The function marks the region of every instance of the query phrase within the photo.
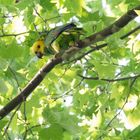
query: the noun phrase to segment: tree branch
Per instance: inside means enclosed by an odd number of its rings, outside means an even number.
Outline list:
[[[62,58],[54,58],[38,71],[38,72],[28,84],[20,93],[19,95],[18,95],[12,100],[3,108],[0,111],[0,119],[2,119],[4,117],[10,112],[18,105],[22,102],[26,100],[26,99],[31,93],[40,83],[43,80],[47,73],[49,73],[53,68],[53,67],[62,62]]]
[[[135,32],[140,29],[140,25],[138,26],[126,34],[119,38],[122,39],[123,39],[127,37]]]
[[[9,113],[17,106],[22,103],[41,82],[45,77],[54,67],[60,63],[62,63],[63,60],[61,56],[59,56],[59,57],[51,59],[51,61],[50,61],[42,67],[29,83],[27,85],[20,93],[19,95],[18,95],[5,106],[0,110],[0,120],[6,116]],[[135,9],[140,10],[140,6],[137,7],[129,11],[125,14],[113,24],[103,30],[88,37],[87,37],[84,39],[77,42],[78,46],[78,48],[83,48],[92,44],[96,42],[100,41],[104,39],[110,35],[114,33],[119,31],[120,29],[126,25],[137,16],[138,16],[134,11]],[[74,56],[71,54],[69,55],[72,55],[68,57],[70,57]]]
[[[85,56],[97,50],[99,50],[107,46],[108,44],[107,43],[103,43],[103,44],[91,47],[93,48],[88,51],[84,53],[80,56],[75,59],[74,60],[79,60],[83,58]],[[138,26],[126,34],[120,37],[120,39],[124,39],[135,32],[140,29],[140,25]],[[73,60],[72,60],[72,61],[73,61]]]
[[[140,5],[134,8],[135,9],[130,10],[125,14],[122,16],[115,22],[101,31],[94,34],[85,38],[86,39],[81,40],[77,42],[79,48],[83,48],[97,42],[102,40],[113,34],[117,32],[122,28],[125,26],[132,20],[136,17],[138,16],[136,12],[133,10],[140,10]]]
[[[109,79],[101,78],[101,79],[98,77],[87,77],[80,75],[79,76],[84,79],[93,80],[100,80],[108,82],[112,82],[121,81],[132,79],[134,79],[140,77],[140,74],[138,74],[134,76],[125,77],[114,79]]]
[[[23,32],[15,34],[4,34],[0,35],[0,37],[5,37],[14,36],[14,37],[25,34],[29,33],[31,31],[26,31],[28,32]]]

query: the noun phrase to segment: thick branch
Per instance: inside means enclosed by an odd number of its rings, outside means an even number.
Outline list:
[[[57,65],[63,61],[64,60],[60,57],[56,57],[58,58],[54,58],[43,67],[41,69],[27,85],[21,92],[18,96],[17,96],[4,107],[0,110],[0,119],[1,119],[7,115],[9,113],[17,106],[25,100],[38,85],[39,85],[46,75],[48,73]],[[134,12],[135,9],[140,10],[140,6],[139,6],[135,8],[134,9],[129,11],[119,19],[113,24],[103,30],[88,37],[84,39],[77,42],[79,48],[82,48],[90,45],[96,42],[104,39],[110,35],[118,31],[123,27],[126,25],[138,15]],[[73,57],[73,55],[70,55],[70,57]],[[69,52],[68,50],[67,52]]]
[[[2,119],[4,117],[10,112],[18,105],[26,99],[31,93],[40,83],[44,78],[48,72],[49,73],[53,68],[53,67],[62,62],[62,59],[60,58],[54,58],[43,67],[40,70],[33,78],[28,84],[21,92],[18,96],[17,96],[11,101],[3,108],[0,111],[0,119]]]
[[[115,22],[109,26],[107,27],[103,30],[99,32],[87,37],[84,39],[77,42],[78,46],[78,47],[82,48],[90,45],[97,42],[102,40],[113,34],[117,32],[122,28],[125,26],[132,20],[136,17],[138,16],[134,10],[140,10],[140,5],[134,8],[135,9],[130,10],[125,14],[122,16]]]
[[[85,56],[97,50],[99,50],[107,46],[109,44],[106,43],[102,44],[95,46],[95,45],[92,47],[93,48],[88,51],[84,53],[80,56],[75,59],[74,60],[79,60],[83,58]],[[124,35],[119,38],[121,39],[125,39],[127,37],[140,29],[140,25],[138,26]],[[73,60],[72,60],[72,61],[73,61]]]

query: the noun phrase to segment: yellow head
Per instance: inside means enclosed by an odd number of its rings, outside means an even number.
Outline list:
[[[35,53],[38,58],[42,58],[42,57],[45,53],[45,44],[43,40],[39,40],[37,41],[33,44],[32,49],[33,53]]]

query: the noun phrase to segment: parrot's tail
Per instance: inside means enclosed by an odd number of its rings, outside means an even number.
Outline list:
[[[58,36],[63,32],[67,30],[69,30],[76,27],[77,26],[73,23],[68,23],[68,24],[60,26],[59,29],[58,33],[57,31],[58,35]]]
[[[65,31],[69,30],[73,28],[76,28],[76,25],[73,23],[68,23],[68,24],[60,26],[57,27],[49,31],[53,33],[54,37],[51,42],[50,44],[52,44],[53,41],[57,39],[59,35],[63,33]],[[48,34],[49,34],[49,33],[48,32]]]
[[[68,29],[75,28],[77,26],[73,23],[68,23],[70,24],[62,25],[62,32]]]

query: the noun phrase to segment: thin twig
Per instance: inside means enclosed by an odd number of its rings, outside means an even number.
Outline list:
[[[86,77],[79,74],[78,75],[84,79],[93,80],[100,80],[109,82],[113,82],[127,80],[132,79],[140,77],[140,74],[138,74],[134,76],[125,77],[114,79],[109,79],[101,78],[101,79],[98,77]]]
[[[31,31],[27,31],[25,32],[14,34],[6,34],[0,35],[0,37],[5,37],[14,36],[14,37],[25,34],[27,34]]]
[[[9,135],[8,132],[6,133],[7,135],[8,140],[12,140]]]
[[[13,118],[18,110],[21,106],[21,105],[20,103],[12,115],[6,127],[2,136],[6,136],[4,135],[6,134],[11,123],[13,119]]]
[[[39,124],[32,126],[26,130],[27,132],[33,129],[39,127],[47,125],[45,124]]]
[[[120,109],[119,112],[118,111],[115,115],[109,122],[104,129],[107,129],[115,119],[122,111],[128,101],[128,100],[132,87],[137,79],[139,77],[135,77],[132,81],[130,85],[130,86],[127,96],[123,105]],[[98,140],[102,138],[105,134],[101,134],[96,140]]]
[[[123,39],[127,37],[135,32],[140,29],[140,25],[138,26],[126,34],[120,37],[120,39]]]
[[[46,21],[39,13],[35,7],[34,9],[37,15],[41,18],[44,23],[46,23]]]
[[[58,100],[56,99],[63,97],[67,95],[79,86],[80,86],[82,82],[84,79],[80,79],[82,80],[77,84],[74,86],[75,87],[67,91],[61,95],[57,96],[54,97],[54,100]]]
[[[71,67],[71,65],[69,65],[69,67],[68,65],[66,69],[65,67],[63,74],[62,72],[61,76],[59,76],[59,82],[65,74]]]
[[[5,129],[3,136],[6,134],[9,127],[13,119],[13,118],[15,115],[18,109],[20,108],[21,104],[20,104],[12,115],[8,124],[6,128]],[[9,65],[9,69],[11,73],[12,73],[17,84],[18,88],[20,88],[20,86],[17,78],[16,75],[10,66]],[[10,139],[10,137],[7,138]],[[21,92],[21,89],[20,90]],[[7,135],[8,135],[8,134],[7,133]]]
[[[10,16],[6,15],[2,15],[4,16],[0,16],[0,18],[13,18],[18,16],[16,15]]]
[[[21,92],[21,89],[16,75],[12,68],[9,66],[9,69],[10,71],[13,75],[19,89]]]

